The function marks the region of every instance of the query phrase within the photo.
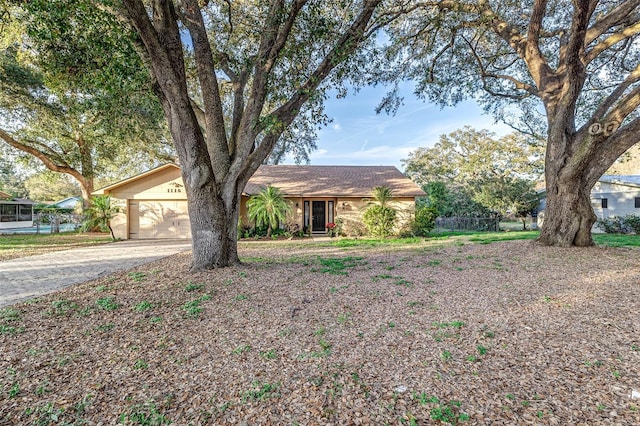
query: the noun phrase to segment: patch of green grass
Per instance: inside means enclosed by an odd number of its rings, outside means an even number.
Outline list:
[[[436,328],[449,328],[449,327],[453,328],[458,329],[462,328],[465,324],[463,321],[459,321],[455,320],[457,321],[445,322],[433,322],[432,325]]]
[[[147,301],[146,300],[139,303],[133,307],[134,310],[141,313],[146,311],[152,309],[152,304]]]
[[[451,360],[453,357],[451,352],[446,350],[441,353],[440,358],[445,361]]]
[[[105,332],[112,330],[115,326],[113,323],[110,323],[106,324],[100,325],[96,327],[96,331]]]
[[[96,300],[96,303],[100,308],[106,311],[112,311],[117,309],[121,306],[120,305],[114,301],[114,297],[107,297]]]
[[[483,244],[489,244],[493,242],[503,241],[520,240],[531,240],[537,238],[539,234],[539,231],[513,231],[511,232],[498,232],[476,233],[468,237],[469,241],[478,243]]]
[[[24,328],[20,327],[9,326],[5,324],[0,324],[0,335],[3,334],[13,335],[24,332]]]
[[[142,272],[129,272],[128,275],[128,277],[132,279],[135,282],[140,282],[146,280],[146,273]]]
[[[186,313],[189,318],[197,318],[204,309],[200,306],[202,302],[212,299],[210,295],[204,295],[199,298],[187,302],[183,305],[183,309]]]
[[[595,243],[600,246],[619,247],[636,247],[640,246],[640,236],[636,235],[608,234],[592,234],[592,237]]]
[[[0,309],[0,320],[6,322],[18,321],[20,318],[20,311],[12,307],[5,307],[7,308]]]
[[[318,258],[318,261],[322,267],[318,270],[312,270],[314,271],[318,271],[322,273],[327,273],[337,275],[348,275],[347,268],[352,268],[366,264],[362,257],[350,257],[338,258]]]
[[[268,360],[272,360],[277,358],[277,354],[275,350],[273,349],[271,349],[267,351],[262,351],[259,353],[261,357]]]
[[[18,254],[22,253],[31,255],[40,252],[50,251],[57,248],[62,249],[107,243],[111,241],[110,235],[101,236],[82,234],[75,232],[65,232],[56,234],[26,234],[4,235],[0,239],[0,252],[5,253],[14,253]]]
[[[479,354],[480,355],[482,356],[486,354],[488,350],[487,349],[487,348],[481,345],[477,345],[477,348],[476,348]]]
[[[134,362],[133,369],[137,370],[144,369],[148,368],[148,364],[144,359],[140,358]]]
[[[239,294],[234,297],[235,302],[236,301],[243,301],[248,299],[248,296],[243,294]]]
[[[50,315],[62,316],[66,315],[78,309],[78,305],[74,302],[64,299],[60,300],[54,301],[51,304],[51,309],[46,313]]]
[[[232,353],[237,355],[245,353],[250,351],[253,348],[249,345],[241,345],[232,351]]]
[[[120,423],[148,426],[157,426],[165,424],[171,424],[172,422],[163,414],[159,412],[154,402],[149,401],[143,404],[137,404],[129,408],[126,412],[121,414],[119,418]]]
[[[342,313],[338,315],[337,320],[338,323],[340,324],[344,324],[348,322],[352,315],[350,312],[345,312],[347,313]]]
[[[272,398],[276,398],[280,396],[278,392],[280,385],[279,383],[270,384],[266,382],[254,381],[252,384],[252,388],[242,393],[242,402],[253,401],[263,401]]]
[[[188,281],[184,288],[186,292],[191,292],[199,290],[203,288],[205,284],[201,283],[194,283],[190,281]]]
[[[18,382],[15,382],[9,389],[8,394],[9,399],[14,398],[20,393],[20,386]]]

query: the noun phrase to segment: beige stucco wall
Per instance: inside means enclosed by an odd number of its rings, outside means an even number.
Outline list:
[[[124,184],[111,190],[105,191],[105,194],[110,195],[112,199],[112,203],[118,207],[120,211],[112,220],[111,223],[116,238],[129,239],[129,200],[182,200],[186,201],[186,194],[182,179],[180,169],[173,167],[169,167],[164,169]]]
[[[356,236],[365,235],[367,231],[366,227],[362,221],[363,214],[372,202],[370,200],[359,198],[338,198],[336,208],[336,219],[341,219],[343,223],[343,230],[347,236]],[[412,220],[415,214],[415,199],[410,197],[396,198],[388,205],[397,210],[397,221],[395,231],[398,231]]]

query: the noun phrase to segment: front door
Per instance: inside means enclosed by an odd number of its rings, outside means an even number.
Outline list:
[[[326,219],[325,215],[325,211],[326,201],[312,201],[312,232],[324,232],[326,224],[325,219]]]

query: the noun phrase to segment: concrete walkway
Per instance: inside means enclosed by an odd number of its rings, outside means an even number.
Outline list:
[[[0,307],[9,305],[55,291],[79,283],[95,279],[119,271],[125,270],[190,249],[192,243],[188,240],[127,240],[107,244],[73,249],[26,257],[0,262]]]

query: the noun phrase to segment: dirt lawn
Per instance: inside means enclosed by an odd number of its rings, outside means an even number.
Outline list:
[[[540,248],[527,240],[433,248],[420,244],[404,248],[337,248],[306,245],[240,245],[245,266],[197,274],[188,274],[189,254],[182,254],[126,272],[79,285],[26,304],[20,304],[0,311],[0,425],[57,424],[328,425],[374,424],[417,425],[443,423],[589,425],[601,424],[640,425],[640,249],[572,249]]]

